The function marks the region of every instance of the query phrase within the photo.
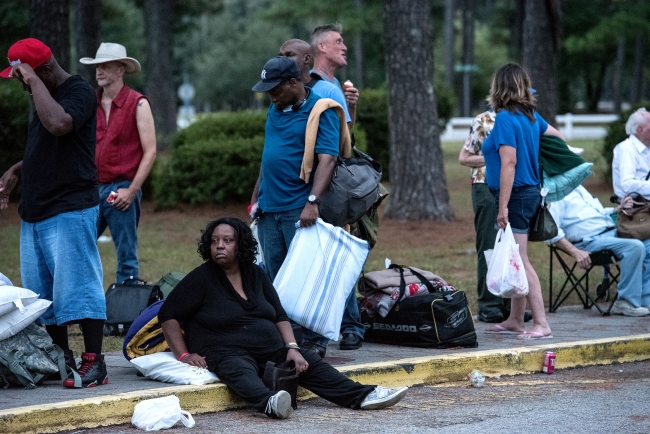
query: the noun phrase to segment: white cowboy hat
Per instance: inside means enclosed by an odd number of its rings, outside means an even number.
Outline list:
[[[96,64],[105,63],[113,61],[118,61],[126,64],[125,73],[130,74],[140,72],[141,68],[140,63],[135,58],[127,57],[126,53],[126,49],[123,45],[115,43],[101,43],[97,51],[96,58],[84,57],[79,60],[83,64]]]

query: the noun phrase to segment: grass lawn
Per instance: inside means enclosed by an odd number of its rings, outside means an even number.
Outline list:
[[[469,169],[460,166],[457,159],[461,143],[444,143],[443,148],[447,181],[455,218],[454,222],[402,222],[385,220],[381,222],[378,243],[371,253],[365,267],[366,272],[384,268],[384,259],[389,258],[395,263],[431,270],[459,289],[466,291],[472,311],[476,314],[476,254],[474,244],[473,212],[471,202]],[[233,216],[246,219],[246,204],[233,204],[195,208],[185,207],[172,211],[154,212],[152,204],[144,202],[139,231],[139,251],[141,278],[153,283],[167,272],[174,271],[188,272],[203,262],[196,251],[196,242],[201,230],[210,220],[225,216]],[[9,277],[15,285],[20,286],[19,249],[20,220],[17,214],[17,204],[12,204],[9,209],[0,214],[0,271]],[[606,162],[600,155],[601,141],[572,141],[570,145],[585,148],[584,160],[594,162],[594,175],[585,182],[585,186],[607,206],[612,185],[603,181]],[[529,256],[538,273],[547,300],[549,278],[548,274],[549,252],[546,243],[530,243]],[[112,243],[101,243],[99,247],[104,269],[104,288],[108,287],[115,280],[116,260],[115,250]],[[121,340],[117,338],[105,338],[105,350],[109,351],[121,348]],[[82,348],[80,335],[75,337],[74,351],[78,354]],[[560,284],[560,273],[553,278],[556,289]],[[576,303],[578,298],[570,299],[565,303]],[[599,280],[600,276],[594,275],[593,281]],[[76,335],[76,328],[70,331]],[[554,270],[560,270],[556,264]]]

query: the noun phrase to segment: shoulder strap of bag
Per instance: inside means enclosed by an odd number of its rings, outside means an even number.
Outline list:
[[[431,283],[431,282],[426,279],[422,274],[416,271],[409,267],[409,269],[421,282],[427,289],[430,293],[438,292],[436,290]]]
[[[305,85],[311,88],[320,80],[322,79],[319,75],[315,74],[310,74],[311,80],[307,83]]]
[[[404,271],[402,266],[397,264],[392,264],[387,268],[391,269],[395,269],[399,270],[400,274],[400,281],[399,292],[400,290],[399,296],[397,302],[401,301],[403,298],[405,294],[405,287]]]
[[[5,366],[15,375],[22,385],[27,388],[32,389],[36,387],[36,383],[42,378],[42,375],[37,378],[33,377],[31,374],[15,356],[16,351],[12,351],[10,352],[0,348],[0,362]]]
[[[645,178],[645,179],[647,182],[649,178],[650,180],[650,171],[649,171]]]

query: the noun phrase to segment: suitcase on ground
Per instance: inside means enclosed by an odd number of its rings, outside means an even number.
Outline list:
[[[121,336],[125,334],[132,323],[140,314],[144,310],[150,305],[163,298],[163,294],[157,285],[148,285],[145,280],[137,279],[128,279],[120,283],[111,284],[105,294],[106,302],[106,314],[107,318],[105,322],[104,335]]]

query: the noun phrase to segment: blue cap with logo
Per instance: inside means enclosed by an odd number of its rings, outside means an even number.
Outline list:
[[[271,90],[283,81],[293,78],[300,79],[301,76],[301,72],[296,62],[291,58],[282,56],[278,56],[269,60],[264,67],[261,74],[261,80],[251,88],[255,92],[265,92]]]

